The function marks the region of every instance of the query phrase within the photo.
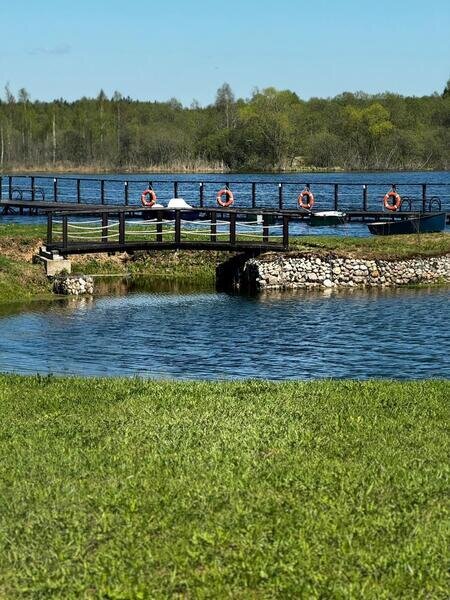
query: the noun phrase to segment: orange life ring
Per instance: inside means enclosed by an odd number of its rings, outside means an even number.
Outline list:
[[[148,188],[141,194],[141,202],[144,207],[152,207],[156,202],[157,197],[155,193],[152,189]],[[147,196],[149,197],[147,200]]]
[[[390,190],[384,197],[384,207],[389,210],[392,211],[396,211],[400,208],[402,201],[401,196],[394,190]],[[394,198],[394,200],[395,200],[393,204],[390,203],[390,198]]]
[[[299,207],[307,210],[311,210],[315,202],[314,196],[313,194],[309,189],[305,188],[300,194],[298,197],[298,205]],[[303,200],[305,196],[308,198],[307,203]]]
[[[231,207],[234,203],[234,196],[231,190],[227,189],[228,188],[223,188],[218,192],[216,200],[218,205],[225,208]],[[227,198],[227,200],[223,201],[222,197],[224,194]]]

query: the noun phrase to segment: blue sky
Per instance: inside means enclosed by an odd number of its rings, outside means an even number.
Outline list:
[[[387,90],[410,95],[423,95],[442,90],[450,74],[450,2],[442,0],[417,1],[413,0],[313,0],[309,2],[289,0],[222,0],[167,0],[160,2],[137,0],[76,0],[70,3],[62,0],[0,0],[0,87],[8,82],[13,92],[24,85],[33,99],[76,98],[96,95],[102,87],[109,96],[116,90],[137,99],[165,100],[175,96],[188,106],[195,97],[203,105],[213,101],[217,89],[224,81],[229,82],[237,96],[248,97],[254,88],[274,87],[296,91],[302,98],[333,96],[344,91],[382,92]]]

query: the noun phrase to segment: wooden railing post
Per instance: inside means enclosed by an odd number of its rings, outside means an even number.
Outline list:
[[[338,183],[334,184],[334,210],[338,211],[338,198],[339,192],[338,187],[339,189]]]
[[[283,208],[283,185],[284,184],[280,183],[278,185],[278,198],[279,210],[282,210]]]
[[[77,203],[80,204],[81,202],[81,182],[79,178],[77,180]]]
[[[231,212],[233,213],[230,213],[230,226],[229,237],[229,241],[231,245],[235,245],[236,241],[236,216],[237,216],[235,212]]]
[[[47,245],[51,245],[52,244],[53,236],[53,215],[51,211],[47,214]]]
[[[266,214],[264,212],[263,217],[263,243],[268,243],[269,241],[269,235],[268,218]]]
[[[204,203],[204,185],[202,181],[199,185],[199,203],[200,207],[203,207]]]
[[[122,210],[120,213],[119,211],[119,244],[124,246],[125,242],[125,214]]]
[[[211,215],[210,222],[211,220],[210,233],[210,241],[214,244],[217,240],[217,227],[216,223],[217,217],[216,212],[211,212],[210,215]]]
[[[174,194],[174,198],[178,198],[178,182],[176,181],[174,181],[173,186]]]
[[[368,187],[365,183],[363,186],[363,210],[366,211],[368,210]]]
[[[0,174],[0,200],[2,200],[3,196],[3,178]]]
[[[67,248],[68,244],[68,217],[67,215],[63,215],[62,220],[62,230],[63,244],[63,248]]]
[[[422,211],[425,212],[426,210],[426,204],[427,190],[427,186],[426,184],[422,184]]]
[[[254,181],[252,184],[252,208],[256,208],[256,184]]]
[[[102,243],[107,243],[108,241],[108,213],[104,212],[102,214]]]
[[[181,244],[181,211],[179,210],[175,210],[175,242],[177,246]]]
[[[159,243],[163,242],[163,232],[162,215],[162,211],[158,210],[157,213],[156,235],[156,242]]]
[[[30,177],[31,195],[31,200],[34,201],[35,199],[35,177],[33,176]]]
[[[57,178],[53,178],[53,201],[55,202],[59,201],[58,200]]]
[[[102,178],[101,183],[101,204],[104,205],[105,203],[105,182]]]
[[[11,176],[9,176],[8,188],[8,194],[9,200],[12,200],[12,193],[13,177]]]
[[[124,197],[125,205],[128,205],[129,203],[129,192],[128,181],[125,181],[124,184]]]
[[[287,250],[289,246],[289,216],[284,214],[283,219],[283,248]]]

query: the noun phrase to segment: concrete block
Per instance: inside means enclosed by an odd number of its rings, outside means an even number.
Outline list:
[[[71,273],[71,261],[60,257],[58,260],[52,259],[47,259],[45,263],[45,267],[46,273],[48,277],[53,277],[60,274],[61,272],[65,272],[69,274]]]
[[[46,275],[49,277],[54,277],[64,272],[70,275],[71,271],[71,261],[60,256],[61,255],[56,255],[50,258],[41,255],[37,255],[32,259],[36,262],[39,262],[43,264],[45,269]]]

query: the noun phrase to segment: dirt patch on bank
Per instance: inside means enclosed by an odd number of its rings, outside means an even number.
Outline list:
[[[40,248],[43,244],[43,239],[33,239],[19,238],[8,236],[0,238],[0,255],[19,261],[32,262],[33,255],[38,253]]]

